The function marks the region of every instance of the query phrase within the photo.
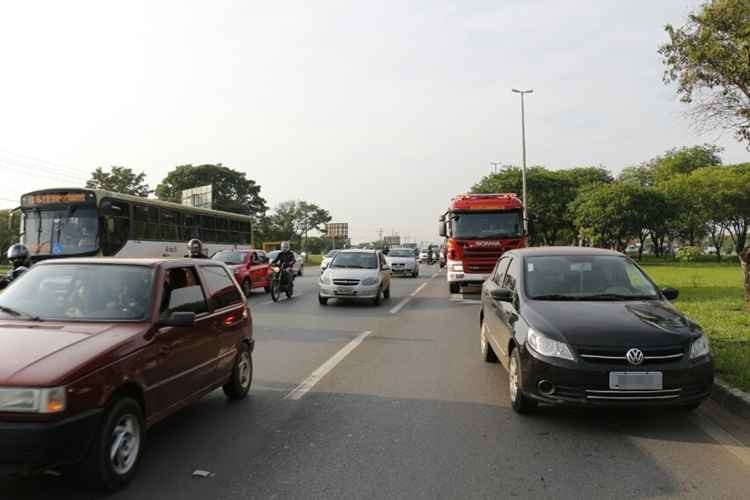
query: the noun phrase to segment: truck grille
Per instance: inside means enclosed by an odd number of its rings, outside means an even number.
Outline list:
[[[626,354],[630,347],[614,348],[597,348],[577,347],[578,355],[584,360],[590,363],[616,365],[630,365],[627,360]],[[668,346],[666,347],[642,348],[644,355],[644,359],[641,366],[645,365],[662,364],[681,361],[685,355],[685,350],[683,346]]]
[[[504,252],[502,248],[482,248],[466,249],[466,247],[463,251],[464,270],[469,273],[488,274],[494,269],[497,261]]]

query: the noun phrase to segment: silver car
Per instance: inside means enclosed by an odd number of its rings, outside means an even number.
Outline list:
[[[388,299],[390,295],[391,270],[385,258],[381,252],[374,250],[352,250],[343,250],[336,255],[326,270],[321,274],[319,282],[319,301],[321,305],[326,305],[329,299],[368,299],[378,306],[383,298]]]
[[[408,248],[395,248],[390,250],[389,254],[385,257],[390,267],[393,275],[404,275],[414,277],[418,277],[420,269],[419,263],[412,249]]]

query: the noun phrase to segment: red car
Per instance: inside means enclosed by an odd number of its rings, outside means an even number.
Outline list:
[[[253,323],[242,292],[224,264],[205,260],[175,260],[84,258],[52,260],[39,263],[0,294],[0,469],[36,470],[41,467],[74,465],[81,468],[87,482],[113,491],[131,481],[141,458],[146,428],[221,386],[229,399],[243,399],[248,393],[252,379]]]
[[[216,260],[225,264],[234,272],[236,281],[239,283],[246,297],[250,296],[254,288],[264,288],[266,293],[270,292],[272,274],[271,265],[264,251],[252,249],[254,250],[228,250],[219,252],[212,256],[212,260]]]

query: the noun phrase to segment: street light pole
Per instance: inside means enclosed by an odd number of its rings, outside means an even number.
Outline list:
[[[527,195],[526,166],[526,155],[525,132],[525,119],[524,98],[524,94],[528,94],[533,92],[533,89],[525,90],[512,89],[512,92],[520,94],[521,98],[522,126],[522,188],[523,212],[524,233],[528,234]]]
[[[501,162],[490,162],[490,165],[493,166],[494,170],[494,171],[495,176],[498,172],[498,166],[501,165]]]

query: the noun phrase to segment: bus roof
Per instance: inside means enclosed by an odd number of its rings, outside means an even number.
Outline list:
[[[204,215],[219,216],[247,221],[251,220],[250,216],[230,212],[208,209],[192,207],[177,203],[114,192],[104,190],[74,187],[63,187],[59,188],[51,188],[25,193],[22,198],[28,195],[33,195],[49,193],[70,192],[94,192],[98,202],[105,198],[111,198],[136,203],[170,209],[186,211]]]

